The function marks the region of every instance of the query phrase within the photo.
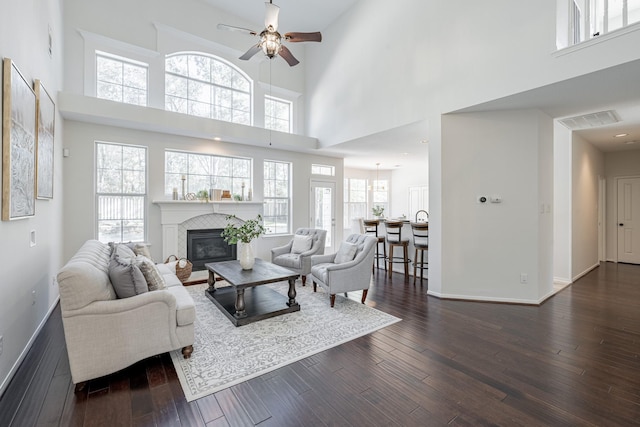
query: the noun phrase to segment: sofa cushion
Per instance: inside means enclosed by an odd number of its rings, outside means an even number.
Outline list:
[[[164,277],[160,273],[152,260],[142,255],[136,255],[136,264],[140,269],[147,283],[149,292],[150,291],[158,290],[166,288]]]
[[[183,286],[182,282],[177,278],[175,269],[176,261],[168,263],[160,264],[156,264],[156,268],[163,277],[166,287],[177,286]]]
[[[358,245],[353,243],[345,242],[341,242],[338,252],[336,254],[334,262],[337,264],[348,262],[353,260],[358,250]]]
[[[299,254],[307,251],[311,248],[313,241],[312,235],[294,235],[293,240],[291,252],[295,254]]]
[[[116,252],[109,262],[109,277],[118,298],[125,298],[148,292],[148,286],[144,276],[139,267],[135,264],[131,258],[124,258],[118,255],[116,247]]]
[[[278,256],[273,260],[274,263],[283,267],[288,268],[301,269],[302,265],[301,264],[301,258],[299,254],[290,253],[286,253]]]

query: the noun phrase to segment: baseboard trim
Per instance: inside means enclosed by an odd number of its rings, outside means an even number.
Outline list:
[[[573,278],[573,282],[584,276],[590,272],[598,267],[599,267],[600,263],[598,261],[597,263],[588,268]]]
[[[47,321],[53,312],[59,300],[59,296],[57,296],[44,317],[32,335],[27,344],[17,359],[0,385],[0,399],[3,395],[10,382],[12,379],[31,348],[37,337]]]
[[[426,294],[445,300],[453,300],[475,302],[484,302],[508,304],[529,305],[540,305],[545,299],[537,300],[518,299],[508,298],[499,298],[480,296],[463,295],[447,294],[440,293],[429,290]]]

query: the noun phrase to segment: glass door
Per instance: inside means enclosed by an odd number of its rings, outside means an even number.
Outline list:
[[[319,181],[311,180],[311,196],[310,201],[311,205],[310,210],[311,214],[310,223],[311,228],[323,229],[327,231],[325,246],[325,253],[330,253],[334,251],[335,229],[335,200],[336,186],[335,182]]]

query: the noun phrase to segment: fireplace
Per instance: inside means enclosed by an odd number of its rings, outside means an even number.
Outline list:
[[[196,230],[187,230],[187,258],[192,262],[194,271],[205,270],[205,263],[217,262],[237,259],[237,245],[230,245],[225,241],[221,235],[223,229],[198,229]]]

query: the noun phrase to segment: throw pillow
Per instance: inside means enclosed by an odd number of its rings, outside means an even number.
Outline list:
[[[295,254],[299,254],[309,250],[312,245],[312,236],[308,235],[294,235],[292,247],[291,252]]]
[[[342,242],[334,260],[334,263],[339,264],[348,262],[354,260],[358,247],[358,245],[352,243],[346,242]]]
[[[150,253],[149,246],[148,244],[144,243],[136,243],[132,249],[135,254],[144,256],[150,260],[152,260],[152,257]]]
[[[116,255],[122,258],[126,258],[131,259],[135,258],[135,254],[132,249],[125,244],[121,243],[108,244],[112,247],[112,251],[111,258],[114,258]]]
[[[148,292],[148,286],[144,276],[139,267],[132,262],[133,258],[125,258],[120,256],[116,253],[109,263],[109,278],[118,298],[125,298]]]
[[[136,263],[140,269],[147,283],[149,291],[160,290],[166,288],[166,283],[163,277],[160,273],[152,260],[142,255],[136,255]]]

